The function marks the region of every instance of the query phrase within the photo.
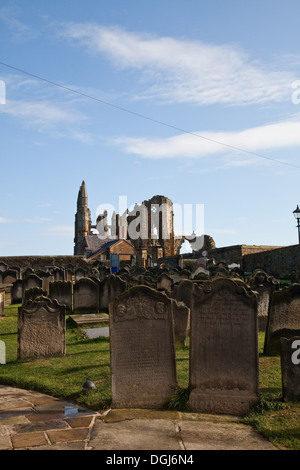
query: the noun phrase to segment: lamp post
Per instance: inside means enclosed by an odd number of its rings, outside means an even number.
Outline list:
[[[300,243],[300,210],[298,204],[297,207],[293,212],[294,215],[296,220],[297,220],[298,235],[299,245]]]

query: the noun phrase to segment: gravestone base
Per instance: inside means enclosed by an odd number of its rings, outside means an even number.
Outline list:
[[[124,394],[120,395],[113,400],[111,407],[117,409],[126,409],[130,408],[139,409],[155,409],[159,410],[164,408],[166,404],[173,395],[175,393],[175,389],[172,389],[164,398],[160,395],[157,394],[157,390],[152,393],[149,393],[145,396],[139,396],[139,392],[137,389],[133,398],[132,393],[128,390],[128,394]]]
[[[219,391],[211,390],[201,391],[193,390],[191,393],[188,403],[192,410],[201,413],[218,414],[222,414],[240,416],[247,414],[251,406],[258,399],[257,395],[246,392],[244,393],[234,391],[225,391],[217,390]]]

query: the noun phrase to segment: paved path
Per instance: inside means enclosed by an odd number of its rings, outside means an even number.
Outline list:
[[[109,410],[102,414],[88,409],[67,401],[60,400],[47,395],[0,385],[0,450],[17,449],[44,450],[170,450],[178,451],[203,450],[275,450],[274,446],[253,431],[251,427],[242,424],[239,419],[234,417],[163,411],[143,410]]]

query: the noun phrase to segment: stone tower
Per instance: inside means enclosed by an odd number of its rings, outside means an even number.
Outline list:
[[[85,236],[90,235],[91,231],[91,213],[88,207],[88,199],[86,187],[84,180],[80,187],[77,200],[77,211],[75,217],[75,233],[74,244],[75,242],[74,251],[74,255],[81,255],[83,248],[83,241]]]

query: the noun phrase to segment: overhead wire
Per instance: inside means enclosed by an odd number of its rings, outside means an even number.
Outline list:
[[[288,166],[300,169],[300,166],[292,163],[276,159],[254,152],[219,141],[197,133],[186,130],[176,126],[128,109],[124,107],[117,105],[67,86],[33,73],[24,70],[4,62],[0,61],[0,65],[1,65],[21,73],[65,90],[70,92],[103,104],[138,117],[152,122],[167,127],[185,134],[191,135],[198,138],[241,152],[260,158]]]

